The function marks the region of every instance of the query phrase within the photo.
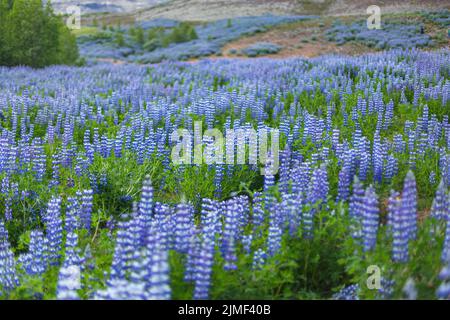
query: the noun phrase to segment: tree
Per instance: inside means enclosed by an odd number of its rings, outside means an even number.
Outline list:
[[[48,50],[58,48],[58,28],[55,19],[50,19],[51,9],[48,5],[44,7],[41,0],[15,0],[12,8],[9,14],[7,25],[8,32],[6,36],[6,40],[9,45],[10,55],[10,65],[17,65],[21,64],[36,67],[42,67],[49,64],[49,62],[54,61],[57,54],[54,50]]]
[[[75,36],[74,36],[61,20],[58,20],[59,26],[59,31],[58,60],[57,64],[72,64],[79,60],[79,54]]]
[[[115,41],[117,45],[121,47],[125,46],[125,42],[124,37],[122,33],[118,32],[116,36],[116,37]]]
[[[7,51],[5,37],[6,36],[7,12],[9,9],[7,0],[0,0],[0,65],[3,65],[4,63],[7,59],[6,55]]]
[[[142,45],[144,44],[145,40],[145,36],[143,28],[139,26],[135,30],[135,38],[136,42]]]
[[[66,64],[74,64],[78,58],[78,50],[75,38],[59,16],[55,15],[51,6],[50,2],[44,5],[42,0],[0,0],[0,64],[9,66],[22,65],[26,65],[34,67],[42,67],[53,64],[65,63]]]

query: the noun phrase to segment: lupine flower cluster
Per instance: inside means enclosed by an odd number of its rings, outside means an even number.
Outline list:
[[[197,299],[217,298],[215,271],[234,277],[257,276],[280,272],[279,264],[303,273],[303,249],[329,243],[331,236],[334,253],[341,258],[370,259],[381,249],[388,250],[389,265],[416,263],[419,239],[424,227],[419,220],[430,215],[433,228],[431,250],[441,250],[443,269],[450,248],[449,197],[450,175],[449,68],[450,51],[423,52],[414,49],[390,51],[353,57],[329,56],[315,58],[205,60],[196,63],[168,62],[150,66],[102,64],[81,68],[55,66],[42,70],[0,68],[0,110],[5,118],[0,127],[0,203],[5,213],[0,219],[0,284],[2,295],[6,296],[29,278],[46,279],[55,272],[56,299],[178,299],[180,287],[192,288],[191,297]],[[275,153],[268,152],[267,163],[195,165],[187,163],[176,165],[171,161],[172,133],[180,127],[193,132],[192,137],[209,158],[219,150],[205,134],[206,129],[233,130],[253,128],[262,129],[279,128],[280,134],[279,170],[260,177],[261,169],[275,169]],[[389,298],[401,283],[385,280],[380,297]],[[361,293],[357,286],[351,286],[335,296],[344,299],[355,298]],[[194,133],[196,119],[203,119],[205,130]],[[416,286],[406,286],[409,298],[416,297]],[[250,139],[239,137],[233,147],[242,146]],[[441,296],[445,293],[447,279],[443,270]],[[324,263],[323,256],[313,257],[308,263]],[[192,161],[195,154],[193,148],[185,151]],[[344,267],[338,279],[349,278]],[[338,283],[325,291],[350,284]],[[173,273],[181,284],[173,285]],[[265,151],[259,143],[258,152]]]
[[[378,49],[398,48],[419,47],[423,47],[432,44],[432,41],[428,35],[420,33],[420,27],[416,25],[402,23],[384,22],[382,29],[374,29],[370,30],[367,28],[366,21],[362,22],[356,22],[350,25],[345,25],[338,22],[331,28],[326,31],[330,40],[335,41],[340,44],[350,41],[356,41],[361,42],[369,46],[374,46]]]

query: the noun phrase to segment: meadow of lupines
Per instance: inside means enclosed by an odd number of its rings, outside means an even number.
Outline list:
[[[197,63],[169,62],[149,66],[100,64],[89,67],[50,67],[39,71],[26,68],[0,68],[0,138],[1,208],[4,213],[0,221],[0,296],[11,299],[223,299],[235,298],[298,299],[335,299],[450,298],[450,215],[449,211],[450,159],[450,50],[429,52],[398,50],[354,57],[332,55],[309,59],[203,60]],[[171,158],[171,132],[182,127],[192,130],[194,120],[203,120],[203,128],[279,128],[281,136],[280,168],[278,174],[262,176],[256,165],[173,165]],[[368,266],[379,267],[381,287],[373,291],[366,286]]]
[[[258,42],[242,49],[241,53],[249,57],[254,57],[262,55],[274,54],[279,52],[282,48],[281,46],[273,43],[267,42]]]
[[[433,47],[433,41],[428,34],[421,34],[420,31],[421,25],[411,23],[387,21],[382,21],[381,25],[381,29],[368,29],[366,21],[355,22],[349,25],[337,21],[331,28],[326,31],[327,38],[341,45],[353,41],[362,43],[370,47],[374,47],[377,49],[402,48],[408,48]]]
[[[195,29],[199,39],[181,43],[173,43],[166,47],[157,48],[157,50],[147,51],[128,34],[129,26],[124,26],[112,31],[106,30],[102,32],[103,38],[96,35],[84,35],[79,37],[80,53],[89,58],[106,58],[126,60],[130,62],[149,63],[156,63],[166,60],[176,61],[213,55],[220,54],[222,47],[229,42],[244,36],[266,31],[269,27],[311,19],[318,18],[315,16],[283,16],[266,15],[262,16],[241,17],[230,19],[226,19],[205,23],[197,24]],[[166,19],[156,19],[137,23],[136,25],[146,30],[158,27],[162,27],[169,30],[180,23],[177,21]],[[124,34],[125,46],[119,46],[112,41],[119,31]]]

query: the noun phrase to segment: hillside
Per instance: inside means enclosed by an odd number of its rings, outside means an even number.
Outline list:
[[[230,0],[226,1],[222,0],[171,0],[149,8],[135,12],[137,20],[145,20],[153,18],[169,18],[179,20],[214,20],[242,16],[251,16],[267,14],[285,15],[290,14],[310,14],[333,15],[365,15],[367,7],[374,3],[370,0],[355,1],[357,0],[244,0]],[[418,1],[416,0],[407,0],[405,1],[377,1],[378,5],[382,8],[382,12],[387,13],[409,12],[421,10],[444,8],[450,8],[450,3],[445,1],[433,0]]]
[[[116,0],[112,1],[78,0],[51,0],[56,12],[62,13],[66,13],[67,7],[75,5],[80,7],[83,13],[98,13],[103,12],[118,13],[131,12],[142,9],[150,7],[168,0]]]

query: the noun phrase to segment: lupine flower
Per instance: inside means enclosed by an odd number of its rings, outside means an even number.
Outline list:
[[[363,248],[366,252],[371,250],[375,247],[377,235],[379,220],[379,215],[378,198],[373,187],[369,186],[366,190],[363,201],[364,211],[362,217],[362,228],[364,244],[363,243]]]
[[[61,255],[62,245],[62,234],[63,228],[61,216],[61,198],[52,198],[48,204],[47,214],[44,217],[44,221],[46,225],[46,237],[48,240],[48,248],[47,246],[48,253],[47,253],[50,265],[54,266],[59,264]]]
[[[268,242],[268,253],[271,257],[272,256],[278,253],[281,247],[282,230],[281,230],[279,226],[273,223],[271,223],[269,227]]]
[[[447,198],[445,187],[444,180],[441,180],[441,181],[436,192],[436,195],[434,200],[433,201],[431,209],[431,216],[439,220],[444,219],[446,219],[447,211],[447,202],[448,196]]]
[[[441,254],[442,261],[446,261],[449,257],[450,259],[450,218],[448,217],[447,216],[446,226],[445,237],[443,246],[442,255]]]
[[[147,237],[147,233],[146,233],[150,226],[153,215],[153,209],[154,205],[153,200],[153,188],[150,176],[146,176],[143,185],[142,190],[141,199],[139,203],[139,215],[140,223],[142,228],[141,233],[141,241],[143,242],[146,237]]]
[[[174,238],[176,250],[182,253],[187,253],[189,249],[189,241],[192,235],[193,227],[193,208],[189,205],[185,203],[181,203],[176,206],[175,213],[176,226],[175,227],[175,238]]]
[[[201,218],[201,222],[204,235],[208,237],[211,241],[215,241],[216,234],[220,234],[222,227],[219,214],[219,202],[209,199],[205,198],[202,199]]]
[[[22,266],[27,273],[31,275],[42,275],[46,271],[47,265],[47,260],[46,251],[48,251],[45,240],[43,232],[39,230],[33,230],[30,234],[29,252],[23,255],[22,261]]]
[[[409,251],[408,247],[409,243],[409,238],[407,226],[408,221],[408,217],[403,214],[404,213],[401,209],[401,199],[398,192],[392,192],[388,202],[389,218],[389,224],[392,228],[393,242],[393,253],[392,260],[398,262],[407,262],[409,258]]]
[[[444,267],[441,270],[439,274],[439,278],[442,282],[438,288],[436,294],[439,299],[443,299],[450,300],[450,255],[448,252],[445,259],[443,259],[445,263]]]
[[[72,232],[67,233],[65,256],[64,262],[60,270],[59,275],[57,289],[57,298],[63,300],[74,300],[79,299],[77,292],[77,290],[81,289],[81,270],[80,268],[81,260],[77,246],[77,242],[78,238],[76,234]]]
[[[4,226],[3,221],[0,220],[0,286],[3,290],[7,292],[15,288],[19,283],[16,273],[16,265],[13,253],[11,250],[10,245],[8,241],[8,234]]]
[[[245,235],[242,237],[242,241],[243,247],[245,253],[250,254],[251,252],[251,246],[253,239],[253,235],[251,234],[249,235]]]
[[[339,174],[338,181],[338,195],[337,200],[347,200],[349,196],[350,180],[350,170],[346,162],[343,167]]]
[[[328,184],[326,168],[322,167],[314,170],[310,183],[307,198],[307,202],[311,205],[310,209],[303,213],[302,220],[304,236],[306,238],[311,238],[312,236],[313,225],[315,213],[322,208],[323,204],[326,200],[328,193]]]
[[[358,293],[359,295],[360,288],[358,284],[354,284],[344,288],[340,291],[337,293],[333,295],[333,300],[359,300]]]
[[[72,232],[78,228],[79,224],[80,209],[79,206],[78,198],[74,197],[68,197],[67,201],[68,203],[66,211],[65,222],[65,224],[64,229],[68,232]]]
[[[418,295],[414,280],[411,278],[409,278],[406,283],[403,289],[403,292],[406,297],[406,299],[411,300],[417,300],[417,295]]]
[[[253,213],[253,224],[255,229],[263,225],[265,218],[265,213],[262,207],[263,200],[262,195],[261,193],[257,192],[254,194]]]
[[[221,250],[225,260],[225,270],[232,270],[236,268],[235,262],[237,259],[236,255],[235,250],[236,241],[238,237],[239,226],[238,224],[240,212],[238,203],[237,203],[236,199],[230,199],[224,203],[224,214],[225,218],[224,225],[224,229],[222,239]]]
[[[196,267],[197,261],[199,254],[201,242],[197,234],[193,234],[189,240],[189,248],[187,253],[187,257],[185,265],[185,270],[184,281],[188,282],[193,281],[194,281],[195,277]]]
[[[353,193],[350,199],[349,214],[350,218],[353,222],[355,230],[353,230],[352,234],[354,238],[359,238],[361,235],[361,230],[359,230],[360,225],[364,212],[364,190],[362,185],[357,177],[355,177],[353,187]]]
[[[212,269],[214,261],[214,243],[209,238],[205,236],[201,245],[196,263],[195,283],[194,294],[194,299],[207,299],[209,296],[209,290],[211,279]]]
[[[417,221],[417,194],[415,178],[413,172],[409,171],[406,177],[404,182],[404,186],[402,196],[401,208],[400,209],[401,213],[405,218],[404,222],[408,239],[412,240],[416,238]]]
[[[256,270],[261,269],[264,264],[265,264],[266,258],[266,253],[260,248],[255,251],[253,259],[253,264],[252,266],[254,270]]]
[[[394,288],[395,282],[394,280],[386,279],[388,278],[381,277],[380,281],[380,285],[381,287],[377,292],[377,297],[380,299],[385,299],[383,300],[391,299],[394,292]]]
[[[168,252],[164,249],[159,246],[155,246],[155,250],[152,254],[150,272],[149,287],[150,285],[149,294],[149,300],[169,300],[171,296],[171,291],[169,283],[169,275]]]
[[[86,230],[90,230],[91,226],[91,219],[93,203],[93,192],[91,189],[87,189],[83,191],[81,199],[81,214],[80,218],[82,225]]]

